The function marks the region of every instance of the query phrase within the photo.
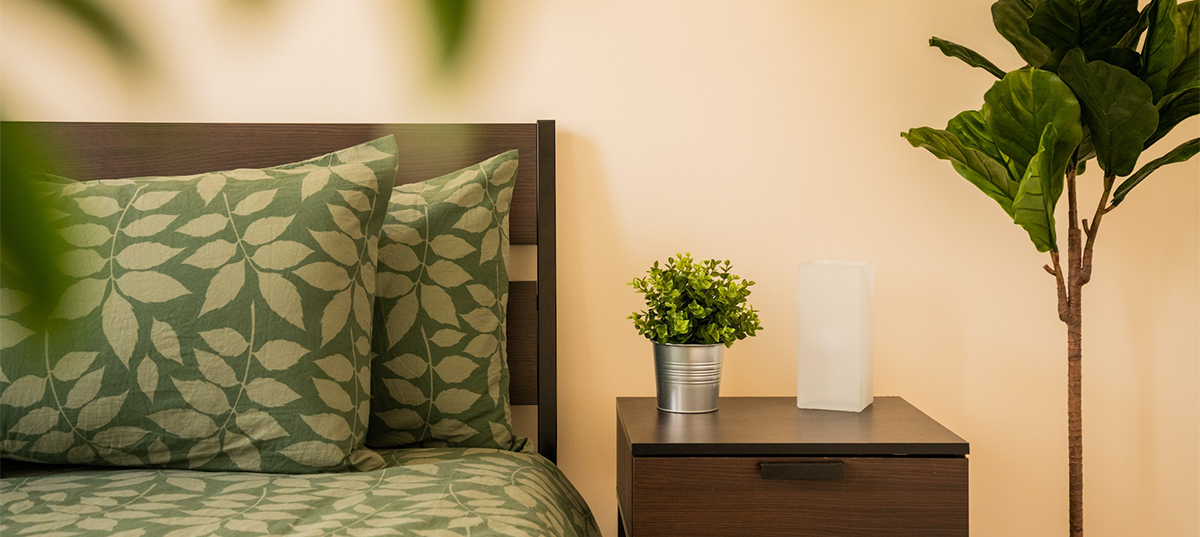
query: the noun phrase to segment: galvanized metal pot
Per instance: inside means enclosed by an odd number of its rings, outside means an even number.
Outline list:
[[[718,407],[719,386],[723,362],[724,345],[664,344],[653,342],[657,391],[657,406],[659,410],[678,413],[703,413],[716,411]]]

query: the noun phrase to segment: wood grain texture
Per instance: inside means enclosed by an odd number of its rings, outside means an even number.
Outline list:
[[[510,234],[513,244],[537,244],[537,178],[538,154],[536,124],[278,124],[5,122],[0,136],[20,134],[38,141],[47,151],[52,168],[44,171],[80,180],[106,179],[158,175],[183,175],[238,168],[258,168],[284,164],[324,154],[390,134],[396,135],[400,154],[397,184],[416,182],[446,174],[511,149],[518,149],[520,157],[510,219]]]
[[[537,405],[539,400],[538,387],[538,353],[537,282],[517,281],[509,283],[509,295],[506,320],[507,348],[507,361],[510,371],[510,393],[511,403],[515,405]]]
[[[623,423],[618,419],[617,426],[617,477],[618,513],[633,513],[633,457],[628,436],[624,429]],[[619,529],[623,532],[631,531],[627,526],[627,520],[618,515]]]
[[[798,480],[762,480],[759,470],[763,462],[828,461],[821,458],[770,458],[748,457],[707,458],[669,457],[640,457],[633,459],[632,512],[622,511],[636,537],[692,535],[720,536],[859,537],[960,537],[968,535],[968,466],[967,458],[844,458],[846,474],[844,479]]]
[[[860,413],[797,409],[795,397],[733,397],[720,399],[718,412],[702,414],[679,414],[657,411],[654,398],[618,398],[618,414],[628,432],[634,456],[746,455],[750,456],[861,455],[917,455],[960,456],[969,453],[969,444],[900,397],[876,397],[873,404]]]

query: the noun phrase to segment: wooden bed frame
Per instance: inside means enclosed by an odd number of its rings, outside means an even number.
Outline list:
[[[300,160],[359,144],[391,133],[396,136],[400,153],[396,184],[417,182],[448,173],[511,149],[519,149],[520,158],[510,217],[511,244],[537,246],[537,282],[511,281],[507,316],[508,362],[511,374],[510,398],[513,405],[537,405],[537,449],[540,454],[556,463],[557,441],[555,205],[555,121],[541,119],[535,123],[509,124],[258,124],[3,122],[0,136],[23,135],[43,146],[52,168],[44,171],[80,180],[88,180],[158,175],[185,175],[226,169],[267,167]]]

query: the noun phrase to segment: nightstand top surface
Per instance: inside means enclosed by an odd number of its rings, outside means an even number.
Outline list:
[[[903,455],[960,456],[969,453],[968,443],[900,397],[875,397],[872,404],[860,413],[801,409],[796,407],[796,397],[721,397],[717,412],[701,414],[680,414],[658,411],[654,397],[617,398],[618,423],[628,437],[634,456],[806,456]]]

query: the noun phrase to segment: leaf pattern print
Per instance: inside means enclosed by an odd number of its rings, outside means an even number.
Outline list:
[[[584,500],[557,467],[536,454],[489,449],[440,448],[433,449],[373,451],[361,450],[355,455],[369,471],[305,475],[288,475],[162,470],[78,471],[42,475],[20,474],[0,479],[0,534],[52,533],[109,536],[266,535],[359,537],[372,535],[479,536],[483,535],[585,537],[600,536],[594,517]],[[106,439],[115,446],[138,440],[141,433],[132,431]],[[319,455],[321,443],[291,449],[298,458]],[[316,417],[316,427],[331,433],[343,426]],[[238,438],[232,449],[237,453],[246,442]],[[252,456],[244,462],[253,467]]]
[[[39,331],[18,307],[3,313],[4,374],[0,380],[0,454],[7,458],[39,462],[308,473],[347,468],[365,437],[370,385],[359,381],[358,370],[369,371],[372,328],[375,284],[374,257],[397,166],[395,139],[388,137],[363,144],[372,150],[342,151],[271,169],[216,172],[192,176],[79,182],[48,180],[47,188],[74,202],[64,219],[63,234],[74,247],[63,260],[77,277],[55,310],[56,320]],[[0,264],[0,290],[14,276]]]
[[[522,443],[513,436],[509,419],[508,372],[505,363],[505,319],[508,281],[505,256],[508,240],[507,216],[517,167],[517,151],[509,151],[473,166],[427,181],[399,186],[393,191],[379,246],[376,303],[383,325],[374,335],[373,399],[367,441],[371,447],[448,446],[513,449]]]

